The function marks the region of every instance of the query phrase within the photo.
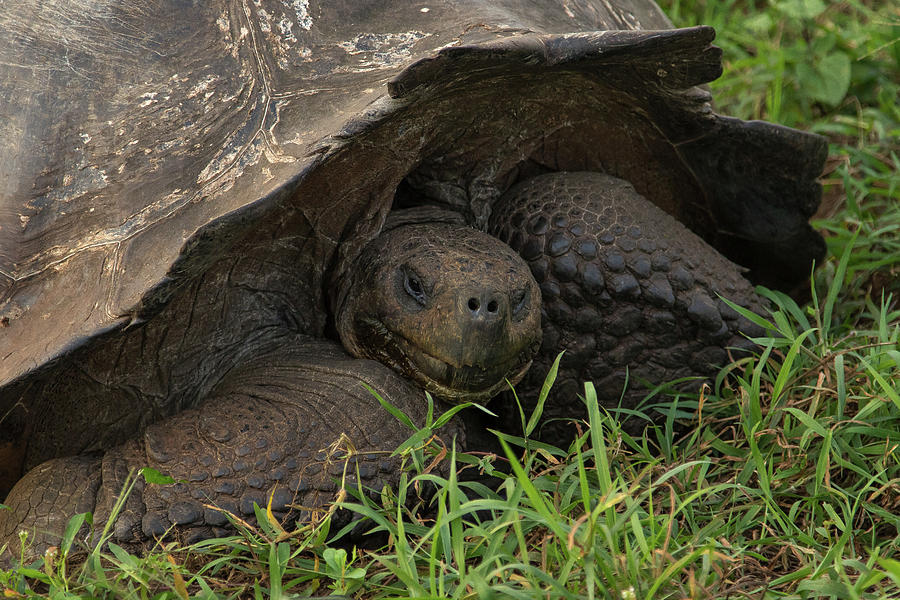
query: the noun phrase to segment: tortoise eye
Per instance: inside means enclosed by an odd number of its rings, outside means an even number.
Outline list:
[[[511,301],[513,316],[519,316],[519,315],[525,307],[528,299],[528,290],[526,289],[517,290],[512,294]]]
[[[404,288],[407,293],[420,304],[424,306],[426,303],[426,295],[421,282],[418,277],[413,274],[407,273],[404,279]]]

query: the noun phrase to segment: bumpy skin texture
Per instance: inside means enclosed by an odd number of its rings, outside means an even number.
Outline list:
[[[567,421],[587,414],[578,398],[584,381],[594,381],[601,404],[612,409],[619,406],[627,375],[629,384],[620,405],[631,409],[648,394],[641,380],[655,384],[689,376],[708,376],[730,359],[726,347],[750,347],[744,334],[759,335],[759,329],[724,304],[718,295],[758,312],[763,306],[740,269],[667,214],[639,195],[628,182],[600,173],[552,173],[527,180],[510,189],[495,207],[491,220],[491,230],[525,257],[541,289],[543,342],[540,353],[518,389],[520,399],[531,409],[547,371],[560,351],[565,350],[556,384],[544,413],[543,438],[558,443],[570,437],[572,429]],[[515,424],[520,418],[503,403],[493,403]]]
[[[137,548],[165,535],[173,524],[180,539],[190,541],[227,533],[228,520],[216,506],[254,524],[253,502],[265,507],[271,495],[273,513],[287,527],[334,500],[341,478],[354,490],[359,477],[363,487],[379,491],[384,484],[395,484],[401,459],[389,455],[411,432],[386,411],[363,385],[369,385],[418,424],[424,424],[426,407],[421,390],[378,362],[353,359],[334,344],[297,337],[296,344],[258,358],[232,370],[201,405],[148,428],[143,436],[106,452],[102,457],[76,457],[49,461],[32,470],[13,489],[6,502],[12,510],[0,512],[0,539],[13,540],[20,529],[33,531],[35,552],[57,542],[68,518],[77,512],[93,511],[99,528],[106,522],[130,470],[149,466],[176,479],[173,485],[138,484],[115,523],[113,541]],[[454,420],[440,434],[465,445],[464,425]],[[344,458],[351,448],[357,452],[349,461]]]

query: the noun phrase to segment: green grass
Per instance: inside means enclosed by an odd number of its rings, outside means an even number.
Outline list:
[[[823,212],[814,224],[826,234],[830,255],[811,280],[812,301],[804,306],[771,291],[772,314],[758,320],[769,333],[757,340],[763,352],[725,368],[710,389],[665,400],[667,418],[641,438],[631,437],[597,407],[591,386],[584,387],[591,418],[572,447],[561,449],[507,436],[503,456],[466,455],[415,432],[402,451],[408,467],[397,490],[385,490],[377,502],[349,489],[343,506],[368,517],[389,541],[380,550],[349,550],[329,546],[330,519],[286,533],[259,512],[259,528],[241,527],[241,535],[182,548],[168,547],[140,559],[115,546],[63,559],[57,556],[0,575],[6,597],[46,594],[55,597],[275,597],[335,593],[362,597],[547,598],[900,598],[900,207],[898,81],[898,6],[889,2],[824,2],[817,0],[774,2],[676,0],[662,3],[677,25],[712,24],[725,53],[725,76],[712,86],[720,111],[744,118],[763,118],[823,133],[832,141]],[[418,489],[426,481],[437,487],[429,519],[417,510]],[[461,475],[476,468],[502,478],[496,491]],[[445,478],[426,468],[436,456],[450,469]]]

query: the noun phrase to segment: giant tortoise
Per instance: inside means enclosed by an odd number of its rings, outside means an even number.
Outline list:
[[[409,434],[372,396],[369,387],[422,423],[427,389],[440,403],[488,400],[499,421],[468,408],[449,425],[460,446],[477,449],[485,426],[511,428],[517,418],[505,389],[516,381],[526,405],[556,354],[565,350],[543,437],[561,441],[582,412],[576,382],[593,380],[606,407],[633,406],[652,384],[678,377],[706,376],[743,342],[748,325],[720,297],[760,310],[750,282],[788,290],[804,279],[825,246],[807,222],[818,203],[825,145],[819,137],[764,122],[747,122],[715,114],[705,84],[722,72],[712,28],[675,29],[650,0],[393,0],[220,0],[98,1],[24,0],[0,7],[0,158],[3,194],[0,215],[0,494],[17,482],[0,517],[0,536],[34,528],[38,545],[50,543],[70,514],[90,510],[103,523],[130,470],[148,465],[176,478],[175,486],[138,484],[112,528],[116,542],[139,544],[174,530],[189,539],[220,533],[228,522],[222,509],[252,519],[253,505],[271,501],[275,514],[290,522],[328,501],[342,473],[376,490],[397,475],[390,451]],[[326,449],[344,439],[357,450],[349,469]]]

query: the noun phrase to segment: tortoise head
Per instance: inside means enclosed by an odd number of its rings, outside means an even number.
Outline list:
[[[507,381],[515,383],[526,373],[541,343],[540,291],[525,261],[509,246],[486,234],[462,225],[442,223],[413,223],[389,229],[367,245],[345,275],[336,308],[336,326],[346,349],[356,356],[378,360],[414,380],[436,396],[452,401],[485,401],[507,387]]]

